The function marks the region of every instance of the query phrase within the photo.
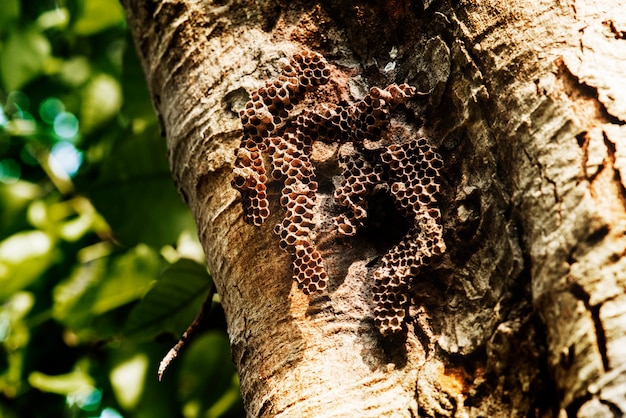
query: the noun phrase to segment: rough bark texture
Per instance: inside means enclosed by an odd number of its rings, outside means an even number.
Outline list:
[[[623,2],[489,1],[278,2],[274,1],[124,0],[127,16],[168,146],[173,175],[181,193],[193,211],[208,260],[226,314],[234,361],[240,373],[242,394],[249,416],[319,417],[510,416],[621,416],[626,413],[626,114],[626,6]],[[441,206],[447,250],[445,256],[413,285],[408,334],[394,338],[381,338],[372,319],[372,273],[389,244],[376,238],[391,222],[381,216],[370,233],[326,246],[323,255],[331,266],[329,291],[322,296],[306,297],[291,280],[291,257],[280,249],[272,226],[281,219],[278,203],[268,221],[259,228],[244,223],[239,195],[230,186],[235,155],[242,133],[238,112],[253,91],[280,73],[281,60],[302,49],[317,51],[345,75],[344,90],[357,97],[368,87],[407,82],[424,94],[409,107],[422,124],[420,131],[438,146],[444,160]]]

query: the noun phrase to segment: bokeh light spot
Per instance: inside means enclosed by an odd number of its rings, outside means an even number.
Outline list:
[[[56,8],[43,13],[38,17],[37,22],[38,26],[43,29],[55,28],[64,29],[69,22],[70,18],[69,12],[66,8],[60,7],[56,4]]]
[[[75,138],[78,132],[79,126],[78,120],[74,114],[67,112],[60,112],[54,119],[53,125],[55,133],[60,137],[69,140]]]
[[[75,147],[71,143],[63,141],[56,144],[52,147],[48,161],[51,169],[59,176],[66,176],[73,177],[77,172],[83,161],[83,153]]]
[[[53,124],[57,116],[65,111],[65,107],[63,103],[59,99],[51,97],[44,100],[40,105],[39,109],[39,113],[43,121],[49,124]]]
[[[104,408],[101,413],[99,418],[123,418],[123,416],[116,410],[110,407]]]
[[[110,378],[116,398],[121,406],[127,409],[132,409],[136,407],[140,401],[144,386],[145,378],[149,363],[148,357],[143,354],[137,354],[124,362],[116,366],[110,373]]]
[[[0,126],[4,126],[8,123],[8,119],[2,108],[0,108]]]
[[[69,406],[77,406],[81,409],[85,411],[95,411],[100,405],[102,398],[102,391],[95,388],[90,391],[79,391],[68,394],[66,398],[66,401]]]
[[[10,324],[9,317],[8,313],[4,312],[0,313],[0,342],[3,342],[7,340],[9,335],[10,335],[10,328],[11,330]]]
[[[37,128],[37,123],[35,119],[28,111],[18,110],[12,114],[12,119],[8,122],[6,126],[7,130],[11,135],[20,136],[27,136],[31,135],[35,133]]]
[[[19,164],[15,160],[11,159],[5,159],[0,162],[0,182],[7,184],[12,184],[18,181],[21,175],[21,168]]]
[[[0,260],[5,263],[16,265],[31,258],[35,259],[46,256],[53,247],[52,241],[49,235],[37,230],[15,234],[0,243]]]

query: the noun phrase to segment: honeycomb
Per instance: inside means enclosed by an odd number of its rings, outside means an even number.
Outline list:
[[[293,254],[293,276],[299,287],[306,294],[321,292],[327,287],[328,279],[321,256],[314,244],[314,211],[317,187],[315,180],[315,169],[309,158],[312,140],[310,135],[305,134],[299,123],[294,124],[290,117],[293,106],[303,99],[305,94],[328,82],[331,73],[327,63],[318,53],[306,51],[294,56],[278,78],[255,91],[240,114],[244,134],[238,153],[232,186],[241,193],[245,220],[259,227],[270,214],[267,193],[268,178],[263,153],[269,153],[271,161],[271,178],[282,183],[280,202],[285,211],[284,220],[273,229],[280,238],[280,247]]]
[[[374,322],[384,336],[403,331],[408,299],[408,285],[432,260],[445,252],[440,210],[437,205],[442,159],[426,138],[418,137],[407,128],[390,127],[390,123],[399,108],[415,95],[415,88],[405,84],[393,84],[383,89],[374,86],[363,99],[352,103],[320,103],[321,99],[312,93],[331,81],[331,69],[325,58],[314,52],[304,51],[293,56],[280,75],[254,92],[240,114],[243,127],[243,137],[238,151],[232,186],[240,192],[246,221],[259,227],[270,215],[267,188],[269,180],[282,184],[280,204],[284,211],[284,218],[273,230],[279,237],[280,247],[292,255],[294,280],[305,294],[321,293],[329,286],[323,258],[315,244],[318,227],[316,217],[316,197],[318,188],[314,165],[311,160],[312,146],[315,141],[342,145],[339,162],[343,178],[334,192],[335,201],[342,212],[332,220],[337,235],[355,236],[368,217],[368,198],[377,190],[387,190],[398,209],[412,225],[401,241],[389,250],[374,273]],[[298,103],[305,103],[304,108],[297,111]]]
[[[339,160],[342,170],[344,178],[339,188],[335,189],[335,198],[338,204],[348,209],[349,211],[335,218],[334,223],[339,233],[346,236],[353,236],[363,224],[367,217],[367,197],[371,195],[375,187],[383,182],[384,174],[381,165],[376,164],[375,161],[368,161],[365,156],[361,155],[347,154],[349,155],[341,155]]]
[[[396,333],[402,330],[407,300],[407,288],[411,278],[419,275],[422,269],[430,263],[433,258],[442,255],[445,251],[441,214],[436,200],[440,187],[439,171],[443,166],[442,160],[425,138],[418,138],[402,144],[391,144],[381,155],[381,160],[389,170],[389,191],[397,207],[413,224],[406,236],[384,256],[379,267],[374,274],[374,312],[376,325],[384,335]]]

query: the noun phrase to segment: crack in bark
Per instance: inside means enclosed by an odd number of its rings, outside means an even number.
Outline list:
[[[624,416],[624,413],[617,404],[602,398],[598,395],[587,392],[585,394],[574,399],[565,409],[568,418],[579,418],[580,410],[591,401],[595,400],[601,405],[605,405],[611,413],[613,418],[620,418]],[[593,411],[597,414],[592,416],[598,416],[599,411]],[[587,414],[582,416],[588,416]]]
[[[579,101],[585,101],[589,100],[595,104],[597,112],[593,115],[582,115],[588,117],[581,117],[581,121],[594,120],[600,123],[610,123],[623,126],[625,122],[610,113],[603,102],[599,98],[598,88],[581,81],[579,77],[572,71],[562,57],[558,57],[554,63],[557,68],[556,76],[563,84],[563,91],[575,104]]]
[[[590,176],[588,172],[589,154],[589,147],[591,139],[589,132],[586,130],[575,136],[580,147],[582,152],[581,165],[581,172],[578,179],[578,183],[579,183],[585,180],[592,183],[596,177],[597,177],[604,167],[604,165],[600,164],[595,172]]]
[[[568,418],[578,418],[578,412],[583,405],[588,401],[592,400],[592,395],[588,391],[585,395],[575,398],[565,409]]]
[[[615,38],[618,39],[626,39],[626,31],[618,29],[615,23],[612,19],[607,20],[603,21],[603,23],[608,25],[611,31],[615,34]]]
[[[616,418],[623,417],[624,413],[625,412],[621,410],[618,405],[605,399],[599,399],[600,403],[607,406],[611,411]]]
[[[608,157],[612,171],[613,169],[614,181],[617,183],[618,197],[625,211],[626,211],[626,189],[622,180],[620,171],[616,167],[616,147],[615,143],[611,141],[606,132],[607,131],[603,131],[604,143],[607,148],[608,152]]]
[[[578,283],[575,282],[570,284],[569,291],[578,299],[583,302],[584,306],[590,313],[594,326],[596,338],[596,341],[602,362],[604,371],[608,371],[610,369],[609,365],[609,361],[607,353],[607,341],[605,332],[600,315],[600,310],[603,304],[590,305],[590,296],[585,289]]]

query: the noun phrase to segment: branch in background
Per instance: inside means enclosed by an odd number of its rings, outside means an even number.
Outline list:
[[[212,283],[210,287],[209,292],[202,305],[198,313],[191,324],[188,327],[174,347],[172,347],[159,364],[158,375],[158,380],[161,381],[165,371],[169,365],[178,355],[187,342],[195,335],[210,311],[213,297],[215,293],[215,285]]]

